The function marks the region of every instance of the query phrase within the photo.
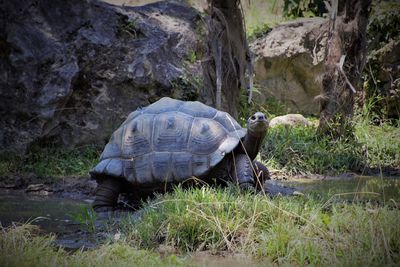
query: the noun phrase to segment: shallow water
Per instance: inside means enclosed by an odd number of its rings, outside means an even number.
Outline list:
[[[311,179],[304,179],[288,182],[284,182],[284,186],[294,187],[297,191],[325,196],[330,196],[351,201],[364,201],[371,200],[385,203],[395,201],[395,203],[399,203],[400,199],[400,177],[381,177],[359,176],[348,178],[335,178],[319,180]]]
[[[30,223],[39,226],[44,233],[57,233],[55,244],[65,248],[74,250],[82,247],[91,248],[96,246],[96,236],[86,231],[81,223],[77,222],[76,218],[90,209],[90,205],[87,201],[55,197],[38,196],[26,194],[22,192],[2,191],[0,194],[0,222],[1,226],[6,227],[14,223]]]
[[[54,197],[49,197],[29,195],[22,192],[1,192],[0,197],[0,221],[2,226],[7,226],[14,222],[24,223],[29,222],[38,225],[47,232],[61,232],[74,230],[78,224],[72,220],[75,215],[80,213],[86,208],[90,206],[88,202],[70,199]]]

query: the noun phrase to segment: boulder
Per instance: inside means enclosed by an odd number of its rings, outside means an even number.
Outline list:
[[[285,125],[294,127],[299,126],[310,126],[311,124],[303,115],[299,114],[289,114],[281,116],[274,117],[276,118],[271,119],[269,126],[273,128],[274,127],[281,125]]]
[[[260,96],[255,97],[255,101],[262,103],[268,98],[274,98],[285,104],[289,112],[296,112],[309,115],[319,113],[319,104],[313,100],[320,92],[322,87],[321,80],[323,73],[324,50],[327,38],[326,31],[326,20],[322,18],[312,18],[310,19],[302,19],[281,24],[275,28],[265,36],[255,40],[249,45],[255,57],[254,64],[255,82],[259,87]]]
[[[94,0],[83,1],[79,0],[23,0],[19,1],[4,1],[0,7],[0,151],[10,151],[23,154],[30,145],[50,141],[68,148],[89,143],[104,146],[110,135],[129,113],[139,107],[147,105],[164,96],[170,96],[186,100],[196,98],[196,88],[187,83],[180,85],[188,79],[182,79],[187,69],[202,70],[184,63],[188,55],[199,48],[199,37],[196,33],[197,22],[201,19],[198,12],[190,7],[179,3],[161,2],[138,7],[117,6]]]

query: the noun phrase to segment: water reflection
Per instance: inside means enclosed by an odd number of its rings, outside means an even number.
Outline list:
[[[41,228],[48,232],[58,232],[73,231],[79,228],[79,224],[72,221],[73,215],[81,212],[84,208],[89,206],[89,204],[83,201],[61,198],[43,197],[28,195],[22,193],[11,192],[13,193],[6,193],[2,192],[0,195],[0,222],[2,226],[7,226],[14,222],[24,223],[29,222],[41,226]]]
[[[391,201],[400,202],[400,178],[374,177],[358,176],[353,178],[329,179],[320,180],[306,179],[298,180],[284,183],[285,185],[294,187],[301,192],[321,195],[324,196],[334,196],[341,199],[352,200],[354,201],[359,200],[375,200],[385,202]]]

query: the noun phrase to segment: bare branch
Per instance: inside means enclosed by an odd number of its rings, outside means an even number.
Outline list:
[[[336,64],[337,67],[340,72],[343,76],[346,82],[349,86],[352,92],[355,93],[356,93],[356,90],[355,89],[347,77],[343,69],[343,67],[346,55],[342,55],[340,59],[339,63]]]

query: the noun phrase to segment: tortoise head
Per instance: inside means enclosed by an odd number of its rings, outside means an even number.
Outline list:
[[[249,117],[247,126],[247,133],[243,141],[243,145],[248,156],[253,160],[258,153],[269,126],[269,122],[265,115],[261,112],[257,112]]]
[[[251,135],[257,136],[263,138],[265,135],[267,131],[269,126],[269,122],[265,115],[261,112],[256,112],[251,116],[249,117],[248,122],[247,128]]]

